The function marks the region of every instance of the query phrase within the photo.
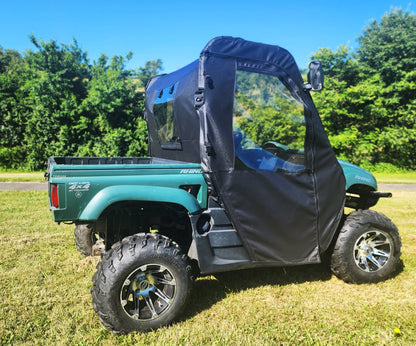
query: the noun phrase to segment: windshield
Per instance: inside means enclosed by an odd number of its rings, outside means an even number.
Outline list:
[[[235,153],[236,158],[235,163],[235,169],[251,169],[271,171],[283,170],[294,172],[305,169],[304,146],[306,130],[303,105],[292,96],[290,92],[280,80],[275,76],[253,72],[238,70],[236,76],[233,119],[233,129]]]

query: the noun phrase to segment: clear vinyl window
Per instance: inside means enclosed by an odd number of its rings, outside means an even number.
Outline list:
[[[233,131],[236,162],[235,169],[252,169],[270,171],[284,170],[291,172],[295,172],[305,169],[304,145],[306,130],[303,104],[292,96],[290,92],[280,80],[275,76],[253,72],[238,70],[236,76],[233,118]]]
[[[154,117],[156,124],[158,136],[161,143],[169,143],[176,142],[179,140],[176,127],[174,114],[173,109],[173,100],[176,87],[176,82],[175,84],[167,88],[160,90],[157,96],[153,106],[153,111]]]

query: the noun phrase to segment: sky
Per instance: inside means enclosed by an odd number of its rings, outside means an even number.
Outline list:
[[[347,45],[354,49],[358,46],[357,38],[373,20],[380,21],[383,15],[396,7],[416,13],[416,5],[410,1],[390,0],[240,0],[209,0],[205,1],[157,0],[99,0],[73,0],[69,1],[51,0],[0,0],[0,46],[4,49],[15,49],[22,53],[29,49],[36,50],[28,38],[31,33],[37,38],[46,41],[55,40],[59,43],[70,44],[75,38],[83,51],[87,51],[90,62],[97,59],[104,52],[107,56],[134,54],[127,67],[134,69],[144,66],[146,61],[158,59],[163,61],[164,73],[169,73],[188,64],[198,58],[201,51],[210,39],[219,36],[233,36],[268,44],[278,45],[290,51],[294,56],[300,68],[306,68],[312,54],[324,46],[333,50],[342,45]]]

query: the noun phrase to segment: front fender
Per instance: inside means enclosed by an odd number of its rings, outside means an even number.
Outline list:
[[[364,169],[358,166],[342,160],[338,159],[338,161],[342,167],[343,171],[346,181],[346,190],[348,190],[351,186],[356,185],[364,185],[369,186],[372,190],[376,191],[378,187],[377,188],[377,183],[375,177],[371,173]]]
[[[107,187],[98,192],[91,200],[84,209],[79,217],[79,220],[97,220],[105,209],[116,202],[131,201],[144,201],[165,202],[178,204],[187,209],[190,214],[195,213],[201,209],[196,198],[184,190],[177,188],[173,188],[154,186],[139,186],[123,185],[121,186],[113,186]]]

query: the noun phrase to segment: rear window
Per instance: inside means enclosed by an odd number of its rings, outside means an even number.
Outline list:
[[[173,85],[159,91],[153,106],[153,112],[156,124],[157,131],[160,143],[174,143],[179,141],[179,139],[175,122],[175,118],[173,108],[173,102],[174,96],[176,89],[176,83]]]

